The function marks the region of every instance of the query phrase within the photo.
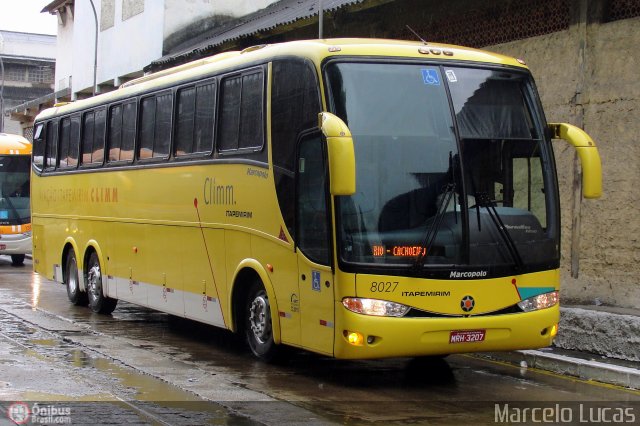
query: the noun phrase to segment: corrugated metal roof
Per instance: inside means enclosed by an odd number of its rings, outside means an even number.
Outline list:
[[[54,0],[48,4],[42,9],[40,13],[44,13],[47,12],[51,13],[55,13],[56,10],[65,5],[74,3],[74,0]]]
[[[179,46],[171,53],[155,61],[151,65],[160,65],[197,55],[205,51],[229,41],[256,34],[263,31],[271,30],[279,26],[292,24],[297,21],[307,19],[318,15],[318,0],[281,0],[267,7],[229,23],[207,35],[205,39],[198,42],[190,41]],[[323,0],[322,5],[325,12],[335,11],[345,6],[362,3],[367,0]]]

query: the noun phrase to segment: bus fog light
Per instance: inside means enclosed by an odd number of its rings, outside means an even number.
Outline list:
[[[556,336],[558,332],[558,324],[556,324],[552,326],[550,333],[550,335],[552,338]]]
[[[559,295],[557,291],[541,294],[521,301],[517,304],[524,312],[528,312],[543,309],[549,308],[558,304],[559,300]]]
[[[342,304],[349,310],[353,312],[366,315],[400,317],[404,316],[410,309],[408,306],[393,302],[375,299],[355,298],[348,297],[343,299]]]
[[[360,333],[346,330],[345,329],[344,334],[349,344],[356,346],[363,346],[364,340],[364,336]]]

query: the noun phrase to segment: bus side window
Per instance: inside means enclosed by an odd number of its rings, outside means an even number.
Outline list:
[[[187,155],[194,152],[193,145],[195,114],[195,87],[184,88],[179,90],[177,96],[176,119],[176,137],[175,150],[174,154],[177,156]]]
[[[82,139],[81,158],[81,164],[85,165],[92,163],[92,159],[93,147],[95,136],[95,114],[92,110],[91,112],[85,113],[83,117]]]
[[[120,161],[124,160],[130,162],[133,160],[135,143],[136,127],[136,122],[137,118],[136,116],[137,102],[133,101],[124,104],[122,122],[122,141],[120,155]]]
[[[296,193],[297,203],[297,245],[310,260],[327,266],[330,262],[328,214],[327,203],[328,198],[327,185],[327,169],[320,131],[315,131],[302,137],[298,146],[298,163]]]
[[[36,170],[42,171],[44,164],[45,143],[44,124],[39,122],[35,127],[34,132],[34,140],[32,156],[32,163]]]
[[[47,125],[46,139],[45,150],[45,170],[53,170],[56,165],[57,152],[58,136],[58,121],[54,120],[50,120]]]
[[[173,101],[173,97],[171,93],[165,93],[147,97],[141,100],[140,139],[138,158],[142,160],[154,158],[155,159],[167,158],[170,150]]]
[[[201,85],[196,87],[196,101],[195,118],[194,141],[194,152],[199,153],[211,153],[213,149],[213,139],[215,115],[216,85],[214,81],[212,83]]]
[[[78,116],[68,117],[61,120],[60,144],[59,149],[60,151],[58,167],[62,168],[75,168],[78,163],[78,150],[80,135],[80,125]]]
[[[294,185],[296,140],[302,131],[317,127],[318,114],[321,110],[318,80],[311,62],[298,59],[275,60],[272,65],[271,118],[271,128],[272,152],[277,196],[283,218],[290,234],[294,236]]]
[[[200,154],[207,155],[211,153],[213,148],[213,129],[215,114],[215,96],[216,90],[215,82],[184,88],[178,91],[176,113],[176,139],[174,151],[176,157],[193,154]]]
[[[225,77],[222,81],[220,87],[220,104],[218,130],[218,151],[222,154],[245,154],[245,157],[249,157],[248,153],[261,151],[264,145],[264,82],[263,71],[252,69],[242,74]]]
[[[68,157],[69,151],[71,121],[68,117],[62,119],[60,123],[60,135],[59,148],[60,154],[59,158],[58,167],[63,168],[69,167]]]
[[[108,162],[116,162],[120,160],[120,153],[122,141],[122,105],[115,105],[110,108],[109,115],[109,128],[107,140],[108,144],[109,153]]]
[[[94,139],[92,153],[92,163],[97,164],[101,164],[104,162],[105,150],[105,142],[106,120],[106,108],[101,108],[95,111],[95,116]]]

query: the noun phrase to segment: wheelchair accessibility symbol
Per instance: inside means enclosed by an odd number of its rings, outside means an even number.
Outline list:
[[[422,76],[424,84],[427,85],[432,85],[439,86],[440,82],[439,75],[436,69],[421,69]]]

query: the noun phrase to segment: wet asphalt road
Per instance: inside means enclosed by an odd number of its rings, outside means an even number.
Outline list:
[[[462,355],[434,360],[399,359],[367,361],[340,361],[296,350],[287,351],[284,360],[272,366],[259,362],[228,332],[121,302],[111,316],[95,315],[86,308],[72,306],[67,300],[65,287],[32,274],[30,263],[20,268],[12,267],[8,257],[0,256],[0,401],[4,401],[4,412],[11,401],[73,401],[85,415],[85,421],[93,416],[106,424],[431,424],[494,424],[516,419],[504,416],[523,413],[512,407],[553,407],[573,423],[579,424],[590,415],[602,413],[600,407],[592,411],[592,406],[613,408],[604,413],[623,413],[623,422],[633,413],[640,421],[640,392],[577,380],[572,378]]]

